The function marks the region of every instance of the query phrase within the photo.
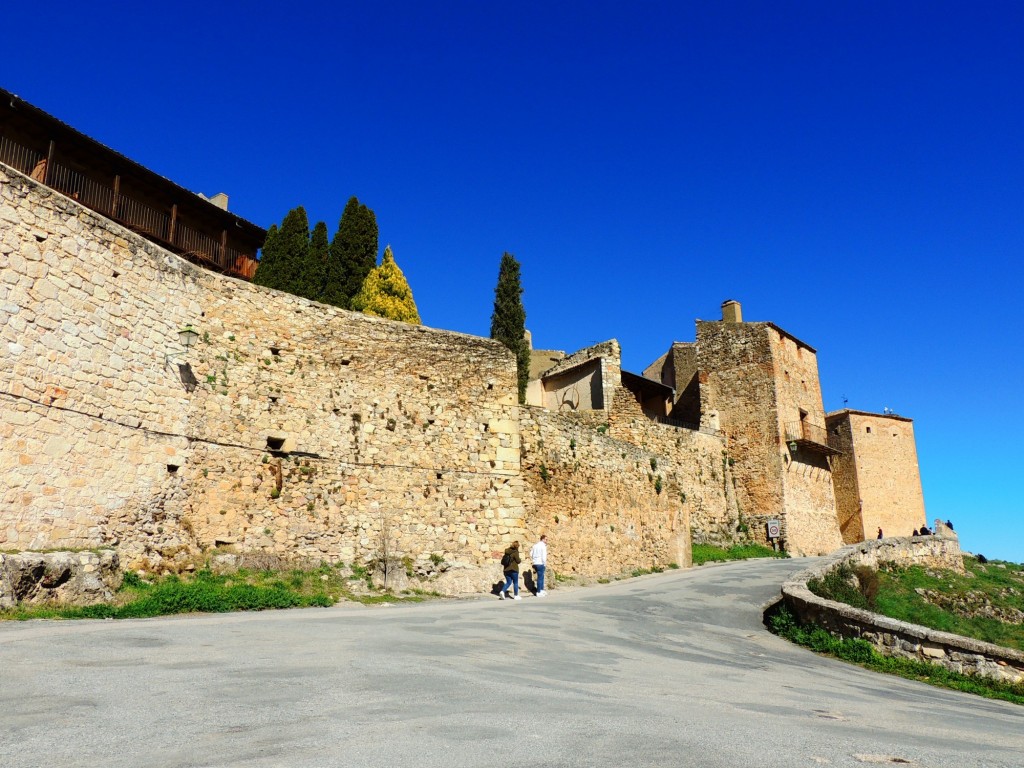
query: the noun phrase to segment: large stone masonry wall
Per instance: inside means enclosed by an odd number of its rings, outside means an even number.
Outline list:
[[[657,492],[650,462],[654,454],[632,444],[609,437],[592,414],[558,414],[531,407],[522,411],[523,472],[529,487],[527,526],[531,543],[543,532],[549,536],[550,567],[554,572],[591,577],[608,576],[639,567],[689,565],[689,510],[663,479],[662,493]]]
[[[199,269],[13,171],[0,167],[0,475],[0,549],[116,546],[126,567],[162,568],[216,545],[293,557],[351,561],[372,559],[379,552],[381,529],[389,529],[401,555],[411,557],[423,573],[443,569],[452,589],[491,580],[491,563],[507,541],[522,537],[524,516],[514,358],[490,340],[386,321],[328,307]],[[178,347],[177,330],[188,323],[196,327],[201,339],[186,355]],[[432,568],[430,554],[442,556],[445,565]]]
[[[816,596],[806,586],[809,579],[821,577],[845,562],[853,566],[865,565],[875,568],[884,563],[901,566],[916,565],[963,572],[964,566],[956,537],[927,536],[894,538],[864,542],[843,548],[787,581],[782,590],[783,602],[801,622],[817,624],[840,636],[864,639],[876,647],[881,653],[933,663],[959,673],[978,675],[1015,683],[1024,682],[1024,653],[977,640],[900,621]]]

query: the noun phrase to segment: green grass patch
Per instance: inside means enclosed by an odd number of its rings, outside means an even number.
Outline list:
[[[902,567],[884,566],[876,572],[863,566],[855,569],[845,565],[835,568],[822,578],[809,580],[808,588],[818,596],[872,611],[899,620],[1024,651],[1024,628],[1019,621],[1024,608],[1024,578],[1022,566],[1010,563],[981,563],[970,557],[964,557],[967,574],[918,566]]]
[[[884,568],[879,571],[881,587],[877,596],[875,610],[889,617],[1019,650],[1024,651],[1024,626],[1014,620],[1024,608],[1024,566],[1010,563],[979,563],[975,558],[965,557],[964,563],[969,575],[914,566],[906,568]],[[968,615],[986,606],[997,616]]]
[[[1016,684],[957,673],[940,666],[921,661],[881,654],[866,640],[835,637],[820,626],[799,624],[786,607],[780,604],[770,611],[766,617],[768,628],[777,635],[821,654],[828,655],[876,671],[891,674],[941,687],[1024,705],[1024,684]]]
[[[400,602],[419,602],[438,593],[412,589],[409,595],[399,596],[386,592],[355,593],[351,589],[350,579],[336,566],[324,565],[311,570],[295,569],[286,571],[242,569],[230,574],[216,574],[206,568],[186,577],[172,575],[146,580],[132,572],[126,572],[122,586],[112,602],[90,606],[22,605],[0,612],[0,620],[141,618],[184,613],[215,613],[307,607],[328,607],[345,600],[369,604]]]
[[[735,545],[727,549],[705,544],[693,544],[692,549],[692,559],[694,565],[701,565],[707,562],[739,560],[770,557],[781,558],[787,558],[788,554],[784,552],[778,552],[769,547],[756,544]]]

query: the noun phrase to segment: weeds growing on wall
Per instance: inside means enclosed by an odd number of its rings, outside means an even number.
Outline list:
[[[789,558],[788,553],[775,551],[769,547],[757,544],[735,545],[727,549],[705,544],[693,544],[692,549],[692,559],[694,565],[700,565],[707,562],[728,561],[770,557],[779,558]]]
[[[986,697],[1024,705],[1024,684],[1015,684],[956,673],[938,665],[906,658],[882,655],[866,640],[836,637],[818,625],[801,625],[787,608],[780,603],[766,613],[766,623],[770,631],[790,641],[819,653],[853,663],[875,671],[891,674],[941,687],[958,690]]]

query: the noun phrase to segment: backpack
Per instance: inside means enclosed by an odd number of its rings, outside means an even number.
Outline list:
[[[512,557],[510,552],[505,552],[501,560],[501,565],[503,569],[510,567]]]

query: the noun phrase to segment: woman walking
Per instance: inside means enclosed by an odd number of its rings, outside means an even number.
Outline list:
[[[511,599],[520,600],[518,579],[520,562],[519,545],[519,541],[514,541],[510,547],[505,550],[501,562],[505,578],[505,582],[499,593],[499,599],[504,600],[508,594],[510,588],[514,588],[514,594],[509,596]]]

